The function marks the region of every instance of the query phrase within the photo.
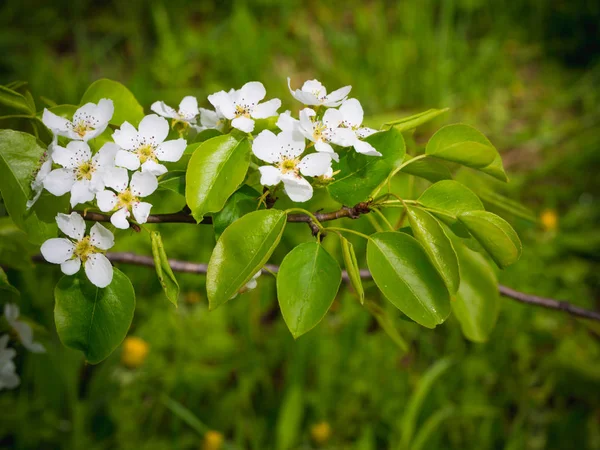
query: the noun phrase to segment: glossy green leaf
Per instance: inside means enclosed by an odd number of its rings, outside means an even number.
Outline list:
[[[426,111],[410,116],[396,120],[391,121],[386,123],[385,125],[394,126],[397,130],[401,131],[405,131],[413,129],[425,123],[430,121],[449,110],[449,108],[445,108],[443,109],[430,109]]]
[[[16,91],[0,85],[0,103],[2,115],[12,113],[16,114],[35,115],[35,107],[33,107],[26,97]]]
[[[456,124],[443,127],[431,137],[426,147],[426,154],[432,156],[442,159],[462,164],[469,167],[480,169],[489,165],[493,162],[498,153],[492,144],[481,132],[470,126],[462,124]]]
[[[363,287],[357,260],[355,252],[352,243],[342,236],[340,236],[344,263],[349,280],[354,290],[358,296],[361,304],[364,304],[364,289]]]
[[[375,318],[382,329],[403,352],[407,352],[409,348],[408,343],[403,339],[390,315],[379,305],[371,300],[367,299],[364,305]]]
[[[434,183],[439,181],[452,179],[452,175],[449,168],[441,162],[435,158],[429,157],[424,158],[416,158],[405,160],[406,165],[402,167],[401,172],[405,173],[425,179]]]
[[[35,252],[39,250],[39,247],[28,242],[26,233],[16,226],[10,217],[0,217],[0,265],[5,267],[26,270],[33,268],[31,257]]]
[[[374,190],[385,181],[393,170],[401,164],[405,154],[405,143],[402,135],[397,129],[392,129],[376,133],[364,139],[371,144],[380,152],[383,156],[366,156],[350,150],[341,158],[338,166],[334,165],[334,170],[341,170],[327,187],[332,198],[345,205],[352,206],[358,203],[369,200]]]
[[[212,216],[212,220],[216,238],[218,239],[225,229],[236,220],[246,214],[256,210],[258,206],[258,201],[261,195],[259,192],[247,185],[242,185],[227,201],[222,210]]]
[[[230,299],[264,266],[279,243],[287,221],[287,216],[284,211],[271,209],[272,210],[260,210],[245,215],[231,224],[223,233],[215,246],[208,265],[207,276],[207,290],[210,310],[213,310]]]
[[[19,291],[13,286],[10,283],[6,274],[2,268],[1,266],[0,269],[0,290],[8,291],[13,293],[19,295]]]
[[[211,129],[206,129],[201,131],[194,137],[193,142],[196,143],[200,143],[208,140],[214,137],[221,136],[223,133],[216,129],[210,128]]]
[[[160,283],[168,300],[176,306],[178,301],[179,293],[179,286],[176,278],[170,266],[162,241],[160,233],[153,231],[151,235],[152,252],[154,261],[155,269]]]
[[[172,171],[165,174],[163,178],[159,181],[158,186],[159,189],[168,190],[179,194],[185,196],[185,171]]]
[[[489,189],[480,189],[476,191],[484,204],[488,205],[489,209],[503,213],[506,213],[511,215],[528,221],[532,223],[536,223],[538,219],[530,209],[523,205],[501,194],[499,194]]]
[[[449,294],[443,280],[425,251],[416,239],[406,234],[397,232],[380,232],[372,235],[368,241],[367,250],[367,263],[375,282],[386,298],[412,320],[428,328],[432,328],[445,321],[450,312],[450,303]]]
[[[414,236],[421,244],[442,277],[450,293],[455,294],[459,287],[460,281],[459,266],[457,257],[452,243],[439,223],[432,215],[422,209],[414,208],[407,208],[407,214]]]
[[[207,213],[220,211],[224,206],[227,200],[243,182],[249,166],[250,158],[250,146],[247,139],[238,140],[230,135],[224,135],[212,138],[200,144],[193,154],[188,165],[186,177],[186,199],[195,219],[200,222]]]
[[[138,102],[133,94],[123,84],[107,79],[101,79],[91,84],[84,94],[81,100],[81,105],[91,102],[95,103],[104,98],[112,99],[114,106],[114,114],[109,124],[119,126],[126,121],[135,126],[139,123],[144,116],[144,111],[142,107]]]
[[[342,279],[342,272],[336,260],[317,242],[309,242],[296,246],[282,261],[277,277],[277,294],[280,307],[285,322],[293,336],[297,338],[314,328],[325,316],[336,296]]]
[[[494,160],[488,165],[484,167],[479,169],[480,171],[489,175],[501,181],[505,182],[509,181],[508,177],[505,172],[503,165],[502,159],[499,153],[497,151]]]
[[[88,362],[92,364],[99,363],[110,355],[124,339],[132,322],[135,306],[135,295],[133,287],[128,277],[117,269],[113,267],[113,279],[110,285],[102,289],[95,286],[88,281],[83,270],[74,276],[63,276],[55,288],[55,298],[56,302],[54,313],[55,323],[60,340],[66,346],[83,352]]]
[[[459,258],[461,279],[460,287],[457,295],[452,304],[452,310],[460,323],[464,336],[475,342],[485,342],[494,328],[498,315],[500,298],[495,274],[487,260],[480,254],[470,250],[463,245],[457,244],[455,248]]]
[[[35,243],[40,243],[56,233],[57,228],[55,223],[45,223],[38,217],[35,209],[28,211],[25,204],[32,196],[31,182],[34,178],[35,172],[40,168],[40,160],[46,149],[39,146],[35,137],[29,134],[10,130],[1,130],[0,136],[0,190],[6,209],[16,225],[28,233],[29,239]]]
[[[522,247],[519,237],[512,227],[505,220],[494,214],[486,211],[472,211],[463,213],[458,216],[459,221],[466,227],[471,234],[481,245],[485,249],[500,268],[504,268],[514,263],[520,258]]]

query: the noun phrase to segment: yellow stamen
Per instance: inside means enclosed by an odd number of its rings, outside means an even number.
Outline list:
[[[130,208],[133,204],[138,202],[139,201],[137,197],[128,189],[126,189],[126,190],[118,194],[117,198],[118,198],[116,209],[120,209],[124,207]]]
[[[285,174],[291,172],[297,173],[298,171],[297,165],[299,164],[299,159],[295,158],[297,159],[284,159],[278,164],[279,168],[283,174]]]
[[[236,117],[245,117],[250,118],[250,112],[249,108],[240,105],[236,105],[236,109],[235,113]]]
[[[84,179],[91,180],[92,176],[96,169],[96,168],[91,162],[87,161],[81,164],[78,168],[76,174],[76,179],[79,181]]]
[[[149,144],[137,148],[137,152],[136,152],[140,160],[141,165],[142,164],[149,160],[151,160],[156,162],[157,160],[154,152],[154,148]]]
[[[90,236],[86,236],[78,242],[75,246],[74,255],[80,258],[83,263],[93,254],[98,252],[98,249],[90,243]]]
[[[84,136],[88,131],[92,131],[94,128],[89,125],[89,124],[82,120],[81,120],[73,127],[73,131],[79,135],[80,137],[84,137]]]

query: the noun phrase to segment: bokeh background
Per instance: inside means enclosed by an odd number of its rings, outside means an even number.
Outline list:
[[[61,346],[54,331],[52,289],[60,274],[57,268],[45,266],[7,273],[22,292],[20,308],[37,323],[35,331],[49,351],[44,355],[19,354],[20,389],[0,392],[0,448],[22,449],[362,449],[600,449],[600,329],[560,313],[533,308],[504,299],[497,327],[486,345],[465,341],[454,318],[432,331],[398,319],[396,325],[411,349],[404,353],[346,289],[326,319],[313,331],[294,343],[276,308],[273,279],[263,275],[259,288],[208,314],[202,276],[178,275],[183,292],[177,311],[166,300],[151,270],[122,266],[137,291],[137,311],[128,341],[104,363],[86,367],[80,355]],[[517,229],[525,245],[521,262],[498,274],[502,283],[523,291],[564,299],[588,308],[600,307],[600,205],[600,3],[592,0],[515,0],[508,2],[478,0],[328,1],[166,1],[6,0],[0,4],[0,85],[17,80],[27,81],[39,108],[57,103],[77,104],[89,83],[105,76],[125,83],[146,108],[158,98],[176,106],[184,95],[195,95],[205,107],[207,94],[258,79],[289,108],[297,108],[287,90],[286,77],[291,75],[294,85],[315,77],[332,89],[351,83],[372,125],[430,108],[451,107],[451,111],[417,133],[416,142],[423,142],[441,124],[463,121],[480,128],[501,151],[511,182],[506,186],[485,179],[470,180],[527,206],[533,218],[502,213]],[[215,239],[211,229],[164,224],[161,229],[170,257],[206,262]],[[121,248],[151,254],[147,236],[131,233],[119,241]],[[288,233],[283,241],[289,249],[297,237]],[[21,235],[14,232],[14,250],[19,251]],[[377,295],[367,284],[367,295]]]

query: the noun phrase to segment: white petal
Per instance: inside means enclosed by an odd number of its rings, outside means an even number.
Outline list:
[[[164,174],[168,172],[168,169],[163,165],[155,162],[151,160],[147,160],[141,167],[142,172],[147,172],[157,177]]]
[[[306,156],[302,159],[299,165],[300,172],[305,176],[312,176],[312,177],[325,175],[331,167],[331,163],[332,159],[330,155],[326,153],[314,153]]]
[[[104,169],[115,165],[115,158],[117,153],[120,149],[119,146],[111,142],[106,142],[100,149],[92,158],[95,163],[97,169],[102,168]]]
[[[84,264],[85,272],[90,282],[98,287],[103,288],[107,287],[111,283],[113,276],[113,268],[110,262],[106,256],[99,253],[97,253],[90,256]]]
[[[76,257],[74,258],[69,260],[61,264],[61,271],[66,275],[72,275],[76,273],[80,270],[81,265],[81,261],[80,258]]]
[[[119,167],[123,167],[132,171],[137,170],[140,166],[140,160],[137,154],[130,151],[124,150],[118,150],[115,156],[115,165]]]
[[[281,174],[280,170],[272,166],[267,166],[265,165],[258,168],[261,175],[260,184],[264,186],[270,186],[277,185],[281,180]]]
[[[199,114],[198,103],[197,99],[193,96],[187,96],[182,99],[179,105],[179,111],[178,111],[180,118],[181,118],[187,121],[191,121]]]
[[[357,130],[356,133],[359,138],[364,138],[369,136],[378,132],[378,130],[366,127],[362,127]]]
[[[78,165],[74,158],[74,155],[72,151],[64,147],[58,145],[54,147],[53,152],[52,160],[56,163],[60,165],[65,168],[74,168]]]
[[[33,332],[30,326],[25,322],[16,320],[19,314],[19,310],[17,305],[5,304],[5,317],[10,325],[15,331],[20,341],[26,349],[33,353],[41,353],[45,352],[45,348],[39,343],[33,341]],[[0,370],[2,369],[0,361]]]
[[[126,121],[121,125],[120,129],[115,131],[112,135],[113,140],[117,144],[122,148],[126,150],[132,150],[138,147],[139,141],[138,137],[138,133],[135,127]]]
[[[346,86],[334,91],[327,95],[323,104],[328,107],[336,107],[340,105],[350,92],[352,88],[351,86]]]
[[[106,212],[112,211],[115,207],[117,203],[117,197],[115,193],[111,191],[107,190],[103,190],[96,194],[96,199],[98,207],[101,211]]]
[[[304,151],[306,146],[304,137],[301,135],[293,132],[283,131],[277,137],[279,148],[280,148],[279,153],[288,159],[292,159],[297,157],[301,155]]]
[[[305,81],[302,87],[302,91],[312,93],[319,98],[325,97],[328,93],[322,83],[315,79]]]
[[[263,84],[255,81],[246,83],[241,89],[236,92],[236,103],[244,105],[253,106],[257,105],[266,95],[266,91]]]
[[[284,185],[284,189],[287,194],[292,201],[297,202],[304,202],[312,198],[313,193],[313,189],[311,185],[304,178],[293,175],[287,174],[282,177]]]
[[[224,91],[219,91],[219,92],[212,94],[208,96],[208,101],[214,106],[217,111],[220,111],[221,114],[228,119],[233,119],[235,116],[235,104],[231,94]]]
[[[141,138],[146,140],[146,142],[151,142],[155,144],[160,144],[165,140],[169,132],[169,124],[166,119],[155,114],[151,114],[144,117],[141,121],[138,128],[139,132],[138,133]]]
[[[96,222],[92,227],[90,231],[90,243],[96,247],[102,250],[107,250],[111,248],[114,244],[114,237],[113,233],[101,224]]]
[[[349,128],[336,128],[332,134],[329,139],[333,144],[339,145],[343,147],[348,147],[354,145],[357,139],[356,132]]]
[[[352,98],[344,101],[339,109],[343,117],[343,124],[351,128],[354,127],[359,127],[362,123],[364,116],[363,108],[360,103],[357,99]]]
[[[85,233],[86,227],[85,222],[82,216],[76,212],[73,212],[68,215],[66,214],[58,213],[56,217],[56,221],[59,229],[66,235],[76,240],[81,240]]]
[[[322,122],[329,128],[334,128],[332,129],[338,128],[342,121],[343,121],[343,117],[340,111],[336,109],[331,108],[327,109],[323,116]]]
[[[150,195],[156,190],[158,186],[158,182],[156,176],[148,172],[140,172],[138,171],[133,174],[131,179],[130,186],[132,193],[137,196],[145,197]]]
[[[114,105],[112,99],[101,99],[98,104],[97,113],[97,117],[103,122],[108,123],[112,119],[114,112]]]
[[[83,122],[92,128],[86,132],[80,139],[87,141],[94,138],[102,133],[106,128],[114,110],[111,100],[103,99],[98,104],[88,103],[79,108],[75,113],[73,117],[73,124],[77,124]]]
[[[316,112],[310,108],[306,108],[300,111],[299,116],[300,129],[308,134],[306,137],[312,140],[315,140],[312,136],[314,127],[314,122],[310,119],[315,116]]]
[[[208,110],[209,109],[200,108],[200,122],[203,128],[217,128],[219,120],[218,114],[214,111]]]
[[[72,153],[72,157],[78,167],[82,163],[90,161],[92,154],[91,150],[89,146],[86,142],[80,141],[72,141],[68,143],[66,148]],[[54,159],[54,152],[53,157]]]
[[[238,129],[247,133],[251,133],[254,129],[254,120],[251,119],[246,117],[239,117],[232,120],[232,124],[231,124],[233,127]]]
[[[76,180],[75,176],[72,169],[56,169],[48,174],[44,181],[44,188],[54,195],[57,196],[61,196],[70,191],[72,187]]]
[[[277,121],[276,125],[280,130],[293,132],[297,130],[300,125],[298,120],[292,117],[290,111],[285,112],[280,114]]]
[[[156,113],[164,117],[171,118],[175,118],[177,117],[177,113],[174,108],[171,107],[165,104],[164,102],[160,101],[155,101],[151,106],[151,110]]]
[[[19,316],[19,306],[15,304],[10,303],[6,303],[4,306],[4,310],[3,311],[5,318],[11,327],[13,327],[17,320]]]
[[[55,134],[62,136],[68,136],[71,128],[71,122],[68,120],[53,113],[46,109],[44,109],[42,120],[45,126],[51,130]]]
[[[252,150],[255,155],[256,156],[263,161],[273,163],[280,161],[282,154],[277,136],[269,130],[263,130],[255,138],[252,145]]]
[[[106,186],[111,188],[119,192],[123,192],[127,187],[129,183],[129,178],[128,174],[127,169],[119,167],[113,167],[107,169],[104,173],[104,182]]]
[[[122,229],[128,229],[129,227],[128,216],[129,218],[130,214],[127,208],[122,208],[117,211],[113,213],[110,219],[111,223],[117,228]]]
[[[186,148],[187,144],[186,139],[181,139],[172,140],[164,142],[159,145],[155,151],[156,157],[161,161],[174,162],[179,161],[182,155]]]
[[[56,264],[61,264],[68,260],[72,257],[75,246],[69,239],[63,238],[52,238],[43,243],[40,249],[41,254],[48,262]]]
[[[372,145],[364,141],[358,140],[356,140],[354,144],[354,149],[359,153],[370,156],[382,156],[382,154],[375,149]]]
[[[289,77],[287,78],[289,91],[295,99],[301,102],[306,105],[317,105],[320,103],[318,98],[313,94],[309,92],[305,92],[299,89],[295,90],[291,89],[291,81]]]
[[[330,144],[320,141],[319,141],[315,143],[315,149],[319,152],[321,152],[329,154],[333,160],[338,161],[339,161],[339,157],[335,152]]]
[[[140,224],[146,223],[148,217],[150,213],[152,206],[150,203],[144,202],[138,202],[132,205],[132,210],[133,214],[136,221]]]
[[[281,106],[281,100],[276,98],[263,103],[258,104],[253,110],[251,116],[256,119],[268,118],[277,115],[277,111]]]
[[[91,191],[91,184],[89,180],[79,180],[74,183],[71,189],[71,193],[70,202],[72,208],[79,204],[89,202],[93,200],[95,196],[95,192]]]

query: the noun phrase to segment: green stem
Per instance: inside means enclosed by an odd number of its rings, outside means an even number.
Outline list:
[[[371,238],[367,235],[354,230],[344,228],[336,227],[328,227],[323,230],[328,231],[333,231],[346,232],[357,235],[365,239],[369,240]]]
[[[382,221],[386,224],[391,231],[395,231],[394,227],[392,225],[385,216],[380,210],[376,208],[373,208],[370,210],[380,217]]]

